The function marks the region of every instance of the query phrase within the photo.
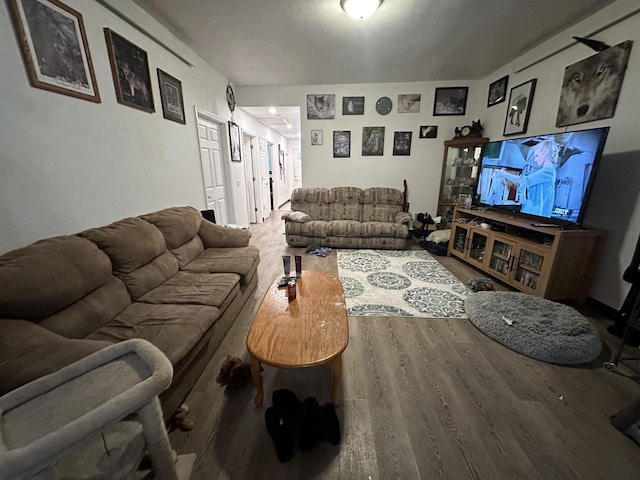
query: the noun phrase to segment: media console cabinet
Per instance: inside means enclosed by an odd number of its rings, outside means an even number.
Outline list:
[[[461,259],[491,276],[521,291],[552,300],[575,300],[579,305],[586,301],[604,241],[604,231],[577,227],[566,229],[558,227],[537,227],[531,224],[537,221],[523,215],[491,209],[467,209],[457,206],[454,211],[448,253]]]

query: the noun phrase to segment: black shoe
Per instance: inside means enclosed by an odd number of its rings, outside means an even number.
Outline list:
[[[339,444],[341,439],[340,428],[339,421],[336,414],[334,405],[332,403],[328,403],[320,408],[320,417],[319,436],[320,440],[328,441],[335,446]]]
[[[294,454],[294,440],[295,428],[290,421],[287,421],[281,414],[277,408],[273,407],[269,407],[265,412],[265,421],[268,432],[273,441],[278,459],[282,462],[286,462],[292,459]]]
[[[306,452],[311,451],[319,439],[319,428],[321,421],[321,409],[316,399],[311,397],[305,399],[302,404],[299,427],[298,430],[298,446],[302,452]]]

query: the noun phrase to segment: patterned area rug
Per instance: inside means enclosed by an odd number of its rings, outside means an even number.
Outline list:
[[[467,318],[464,309],[464,298],[470,290],[449,272],[426,251],[402,250],[337,250],[337,257],[339,277],[343,285],[348,316],[387,316],[437,318]]]

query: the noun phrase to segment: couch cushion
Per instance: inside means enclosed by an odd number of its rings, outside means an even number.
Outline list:
[[[321,187],[303,187],[294,189],[291,195],[291,210],[298,211],[302,211],[308,214],[312,220],[331,220],[330,203],[333,202],[330,189]]]
[[[405,224],[400,224],[384,222],[362,222],[362,235],[366,237],[403,238],[401,239],[406,239],[408,235],[408,228]]]
[[[205,333],[216,321],[219,317],[220,313],[217,308],[209,306],[191,305],[158,305],[146,303],[135,302],[122,312],[108,324],[89,335],[89,339],[117,342],[133,338],[141,338],[149,341],[161,350],[175,366],[194,347]]]
[[[328,221],[327,232],[327,236],[354,237],[358,237],[363,235],[363,230],[362,223],[358,221],[350,220],[334,220],[329,222]]]
[[[110,258],[114,268],[115,275],[123,280],[131,296],[134,300],[160,285],[178,271],[178,261],[166,248],[164,236],[155,226],[139,218],[127,218],[103,227],[95,228],[78,234],[90,240],[98,245]]]
[[[397,189],[386,187],[372,187],[363,190],[362,204],[378,204],[397,205],[401,211],[401,209],[403,202],[403,193]]]
[[[199,211],[192,207],[191,206],[169,208],[138,217],[156,226],[162,233],[165,239],[167,248],[172,250],[185,244],[197,236],[199,229],[203,219]]]
[[[160,304],[186,304],[214,306],[223,311],[239,292],[239,275],[232,273],[205,273],[179,272],[159,286],[140,297],[138,301],[147,303]]]
[[[362,206],[361,202],[363,197],[363,190],[355,187],[336,187],[331,189],[332,202],[330,205],[330,214],[332,220],[353,220],[357,221],[361,220],[361,214]]]
[[[60,236],[39,241],[31,245],[6,253],[0,257],[0,316],[36,320],[59,311],[81,299],[104,284],[112,278],[112,266],[109,258],[92,243],[87,240],[73,236]]]
[[[68,339],[29,321],[12,319],[0,319],[0,375],[0,396],[40,377],[51,373],[111,344],[111,341],[82,340]]]
[[[253,270],[260,260],[258,247],[253,246],[233,248],[208,248],[196,259],[183,267],[183,271],[189,272],[210,273],[236,273],[243,277]]]
[[[329,223],[328,221],[312,221],[304,223],[287,222],[285,225],[285,230],[287,235],[297,235],[313,237],[326,237]]]

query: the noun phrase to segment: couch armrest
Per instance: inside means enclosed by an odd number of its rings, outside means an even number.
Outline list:
[[[198,234],[202,241],[205,248],[243,247],[248,246],[251,233],[249,230],[237,228],[228,228],[205,221],[201,225]]]
[[[395,213],[394,219],[394,223],[406,224],[410,229],[412,222],[412,217],[410,213],[402,211]]]

